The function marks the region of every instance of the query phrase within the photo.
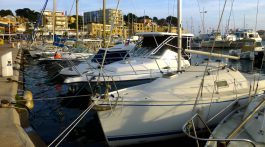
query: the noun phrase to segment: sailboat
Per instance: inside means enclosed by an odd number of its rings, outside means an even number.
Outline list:
[[[264,134],[265,130],[265,114],[264,116],[265,110],[265,95],[263,94],[258,96],[257,96],[251,100],[251,102],[246,106],[240,108],[233,111],[223,120],[222,120],[212,133],[210,139],[220,139],[220,141],[218,142],[209,140],[206,144],[206,146],[212,146],[212,147],[221,145],[222,144],[228,146],[226,147],[239,146],[244,146],[248,147],[257,146],[265,146],[265,138]]]
[[[216,147],[221,146],[230,147],[241,146],[248,147],[261,146],[265,146],[265,140],[264,136],[265,126],[264,128],[265,122],[265,117],[264,113],[265,107],[265,93],[261,94],[258,94],[250,98],[248,104],[237,107],[226,116],[217,126],[212,132],[206,122],[201,118],[199,114],[194,115],[189,121],[187,121],[183,127],[183,132],[189,137],[195,140],[200,147],[199,141],[204,141],[206,142],[205,146],[210,147]],[[208,130],[208,133],[210,133],[210,137],[208,138],[198,136],[198,131],[197,133],[198,128],[195,128],[195,123],[199,123],[197,122],[201,122],[201,124],[205,125]]]
[[[182,127],[187,120],[197,113],[201,114],[202,118],[207,119],[216,117],[212,120],[210,125],[215,125],[227,114],[232,110],[233,105],[229,107],[232,101],[239,105],[243,105],[248,101],[249,95],[253,95],[253,89],[249,90],[250,85],[255,83],[256,79],[253,75],[246,73],[242,73],[232,67],[219,63],[207,64],[207,69],[205,64],[188,67],[184,70],[176,75],[164,76],[149,83],[112,92],[107,92],[102,96],[96,96],[91,99],[97,104],[94,108],[97,110],[97,114],[107,141],[110,146],[116,146],[133,144],[160,140],[173,138],[183,134]],[[262,93],[265,88],[265,76],[260,76],[259,86],[256,90],[257,94]],[[181,37],[181,0],[178,0],[179,36],[179,42]],[[226,109],[222,115],[215,117],[215,114]],[[181,44],[179,44],[179,49],[181,49]]]

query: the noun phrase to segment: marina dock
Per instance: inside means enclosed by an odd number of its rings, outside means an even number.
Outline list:
[[[13,68],[13,76],[3,76],[2,72],[3,70],[2,63],[0,70],[0,99],[1,103],[0,108],[0,127],[1,131],[0,136],[0,146],[14,146],[12,147],[21,146],[31,147],[34,146],[45,146],[45,145],[29,125],[28,115],[29,116],[27,109],[18,107],[15,105],[16,101],[15,97],[20,93],[20,95],[24,93],[21,87],[23,87],[23,74],[20,74],[20,70],[22,65],[23,54],[21,49],[19,49],[15,46],[10,44],[7,44],[0,46],[0,58],[8,52],[12,52]]]

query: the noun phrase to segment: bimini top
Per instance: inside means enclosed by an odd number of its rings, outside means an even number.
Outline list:
[[[167,36],[165,35],[174,36],[178,36],[178,34],[176,33],[160,32],[143,32],[139,33],[136,33],[137,36]],[[182,34],[182,36],[187,37],[194,37],[194,34],[187,33],[189,34]]]

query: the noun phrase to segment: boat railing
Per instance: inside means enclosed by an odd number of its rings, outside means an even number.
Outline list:
[[[233,106],[235,106],[235,105],[238,101],[237,97],[236,99],[224,108],[215,115],[208,120],[207,119],[207,123],[209,123],[213,120],[217,118],[219,116],[229,108]]]
[[[148,57],[155,54],[165,45],[170,41],[177,37],[178,36],[170,36],[166,39],[155,48],[148,56]]]
[[[196,113],[191,119],[186,122],[182,128],[182,130],[184,133],[186,135],[191,138],[195,140],[198,147],[200,147],[200,145],[199,141],[205,141],[213,143],[217,143],[215,144],[211,144],[212,146],[216,146],[216,147],[220,146],[224,147],[228,146],[230,142],[243,142],[248,144],[254,147],[256,147],[255,143],[252,141],[248,139],[234,139],[218,138],[214,138],[216,137],[212,136],[212,132],[205,121],[204,121],[198,113]],[[200,122],[204,125],[202,127],[206,128],[206,129],[211,135],[211,137],[209,138],[204,138],[198,137],[197,129],[198,130],[201,128],[196,128],[197,124],[196,126],[195,122]]]

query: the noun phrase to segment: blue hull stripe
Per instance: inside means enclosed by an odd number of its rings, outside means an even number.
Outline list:
[[[107,136],[108,141],[112,141],[125,140],[134,139],[145,138],[158,137],[172,135],[176,135],[182,133],[182,131],[172,131],[170,132],[164,132],[149,134],[140,134],[136,135],[124,136]]]

